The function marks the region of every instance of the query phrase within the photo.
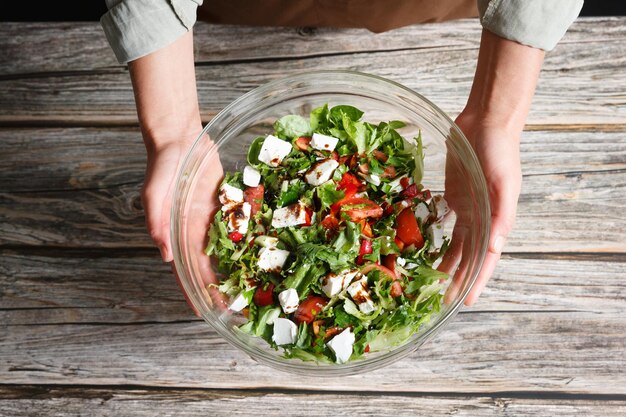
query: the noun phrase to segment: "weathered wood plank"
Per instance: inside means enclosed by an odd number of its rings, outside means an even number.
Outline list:
[[[80,388],[31,387],[0,387],[0,412],[13,417],[52,415],[60,417],[82,415],[88,410],[91,417],[117,415],[154,416],[155,410],[159,410],[159,415],[179,415],[182,409],[185,416],[296,416],[309,417],[313,413],[318,416],[413,416],[417,415],[440,416],[543,416],[547,417],[568,416],[584,416],[621,417],[626,411],[626,401],[582,398],[516,398],[505,395],[479,396],[460,395],[456,396],[405,396],[398,394],[375,395],[371,393],[270,392],[162,389],[164,390]]]
[[[459,314],[439,335],[403,360],[367,374],[341,378],[298,377],[297,388],[304,387],[308,389],[399,392],[454,392],[551,391],[573,393],[626,395],[625,359],[623,353],[626,342],[623,314],[594,314],[570,312],[537,313],[520,312],[503,314]],[[176,387],[232,388],[240,389],[259,388],[294,388],[293,379],[286,374],[257,363],[233,348],[201,321],[188,323],[109,325],[35,325],[5,327],[0,337],[3,354],[0,358],[0,379],[6,384],[130,385]]]
[[[204,63],[244,60],[280,59],[359,52],[386,51],[390,49],[424,48],[455,49],[478,48],[481,27],[476,19],[463,19],[457,21],[409,26],[382,33],[375,34],[363,29],[344,29],[322,28],[312,29],[233,26],[207,24],[200,21],[194,28],[196,61]],[[119,65],[110,49],[99,23],[91,22],[35,22],[21,23],[1,22],[0,27],[0,76],[51,72],[95,70]],[[567,43],[601,43],[622,42],[626,36],[624,17],[579,17],[569,29],[557,47]],[[246,42],[233,42],[234,38]],[[28,54],[24,52],[24,48],[29,48]]]
[[[196,70],[200,104],[204,119],[208,120],[227,104],[258,85],[297,72],[310,69],[347,69],[368,72],[399,82],[423,94],[452,116],[457,115],[464,105],[473,79],[477,49],[464,49],[451,51],[435,49],[422,49],[371,53],[367,52],[352,54],[348,60],[344,57],[326,56],[289,60],[279,63],[257,61],[199,66]],[[580,43],[565,43],[547,56],[528,121],[531,124],[581,123],[594,124],[605,123],[622,124],[626,118],[626,99],[621,92],[621,86],[626,84],[626,49],[624,42],[594,44]],[[136,113],[131,85],[127,72],[120,67],[95,71],[64,73],[49,73],[33,78],[7,78],[0,81],[0,124],[7,125],[59,124],[67,125],[122,124],[136,123]]]
[[[141,135],[138,128],[2,128],[0,132],[0,154],[4,156],[0,161],[0,191],[20,191],[70,190],[104,188],[143,181],[146,157]],[[521,150],[523,169],[526,176],[558,173],[569,174],[626,169],[626,136],[624,132],[582,131],[556,131],[524,131]]]
[[[101,252],[80,251],[73,253],[60,252],[55,256],[29,251],[0,250],[0,323],[7,325],[125,323],[187,321],[198,320],[186,303],[169,267],[160,262],[156,249],[122,256]],[[589,315],[615,313],[626,314],[626,283],[618,277],[626,276],[626,258],[621,257],[614,261],[598,261],[579,257],[543,259],[505,255],[499,264],[489,285],[474,308],[464,310],[462,314],[479,314],[515,311],[524,312],[570,311]]]
[[[525,178],[518,208],[517,223],[507,245],[507,251],[538,252],[587,252],[591,251],[626,252],[626,231],[623,220],[623,213],[626,206],[626,170],[613,171],[529,176]],[[17,245],[77,247],[152,247],[145,225],[140,196],[140,184],[124,184],[119,186],[98,190],[0,193],[0,245]]]

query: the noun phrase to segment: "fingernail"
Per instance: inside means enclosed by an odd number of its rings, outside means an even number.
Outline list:
[[[505,242],[505,238],[503,236],[499,235],[494,239],[494,241],[492,247],[492,252],[499,254],[501,253],[504,247]]]
[[[159,247],[160,252],[163,262],[168,262],[168,253],[167,248],[163,245]]]

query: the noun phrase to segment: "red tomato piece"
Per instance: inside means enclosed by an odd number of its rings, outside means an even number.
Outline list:
[[[365,275],[375,269],[379,271],[383,274],[390,278],[388,279],[394,280],[398,279],[397,275],[392,271],[386,267],[378,264],[376,263],[369,263],[360,270],[361,273]]]
[[[397,237],[406,245],[414,245],[418,248],[420,248],[425,244],[415,216],[410,208],[406,208],[399,213],[396,219],[397,228],[396,233]]]
[[[404,199],[414,198],[419,195],[419,191],[416,184],[412,184],[407,187],[401,192],[401,197]]]
[[[383,172],[381,175],[381,177],[386,178],[395,178],[397,174],[396,170],[394,166],[389,166],[385,167]]]
[[[383,208],[371,200],[364,198],[352,197],[354,198],[347,199],[346,201],[342,200],[341,210],[347,214],[351,221],[357,223],[360,221],[369,217],[376,218],[383,216]]]
[[[408,177],[402,177],[400,180],[400,184],[404,190],[405,189],[410,185],[410,181]]]
[[[248,187],[244,192],[244,201],[250,204],[251,208],[251,216],[254,216],[262,207],[264,196],[264,185],[260,184],[255,187]]]
[[[390,290],[390,295],[394,298],[401,296],[403,294],[403,290],[402,286],[401,281],[397,280],[392,283]]]
[[[261,286],[256,288],[253,298],[254,303],[258,306],[263,307],[261,306],[266,306],[274,304],[274,300],[273,293],[274,287],[275,287],[273,283],[269,283],[264,290]]]
[[[323,307],[328,303],[328,299],[320,296],[314,295],[309,295],[304,301],[300,303],[297,310],[294,313],[294,320],[297,325],[304,322],[308,324],[312,322],[314,318],[318,313],[322,311]]]
[[[321,222],[322,226],[328,230],[332,230],[333,231],[338,229],[339,227],[339,222],[337,218],[333,215],[329,214]]]
[[[312,210],[311,208],[307,207],[305,209],[305,222],[302,226],[304,227],[309,226],[311,226]]]
[[[368,353],[370,351],[370,347],[368,343],[364,349],[364,353]]]
[[[397,255],[395,254],[390,254],[386,256],[385,256],[383,260],[383,265],[390,270],[395,274],[396,274],[396,263]]]
[[[361,220],[359,223],[361,227],[361,233],[365,236],[369,238],[373,238],[374,237],[373,234],[371,227],[371,225],[365,220]]]
[[[306,151],[308,148],[311,141],[311,137],[300,137],[295,140],[295,145],[298,149],[302,151]]]
[[[244,236],[244,235],[237,231],[234,231],[228,234],[228,238],[232,241],[236,243],[242,240]]]
[[[388,156],[383,152],[377,149],[376,149],[372,151],[372,155],[379,161],[384,163],[385,162],[388,160]]]
[[[354,175],[348,172],[347,172],[342,175],[342,177],[337,186],[337,190],[346,190],[354,188],[356,191],[361,185],[361,181]]]
[[[361,244],[359,254],[356,260],[357,265],[362,265],[364,262],[364,255],[373,253],[372,243],[370,240],[364,239],[361,242]]]
[[[398,247],[401,252],[404,248],[405,244],[397,237],[393,239],[395,240],[394,241]]]

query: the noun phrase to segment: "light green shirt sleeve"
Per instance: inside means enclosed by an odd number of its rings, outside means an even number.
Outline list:
[[[197,7],[202,4],[203,0],[106,0],[108,11],[101,17],[100,21],[106,37],[118,61],[123,64],[146,55],[170,44],[192,28],[196,21]]]
[[[481,25],[486,29],[506,39],[512,40],[522,44],[548,51],[553,49],[561,39],[569,27],[578,16],[583,6],[583,0],[478,0],[478,6]]]

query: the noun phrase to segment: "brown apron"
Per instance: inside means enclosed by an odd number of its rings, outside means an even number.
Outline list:
[[[346,28],[365,28],[375,33],[382,32],[408,25],[420,23],[437,22],[462,18],[478,17],[477,0],[256,0],[205,0],[198,11],[198,19],[205,22],[257,26],[325,27]]]

